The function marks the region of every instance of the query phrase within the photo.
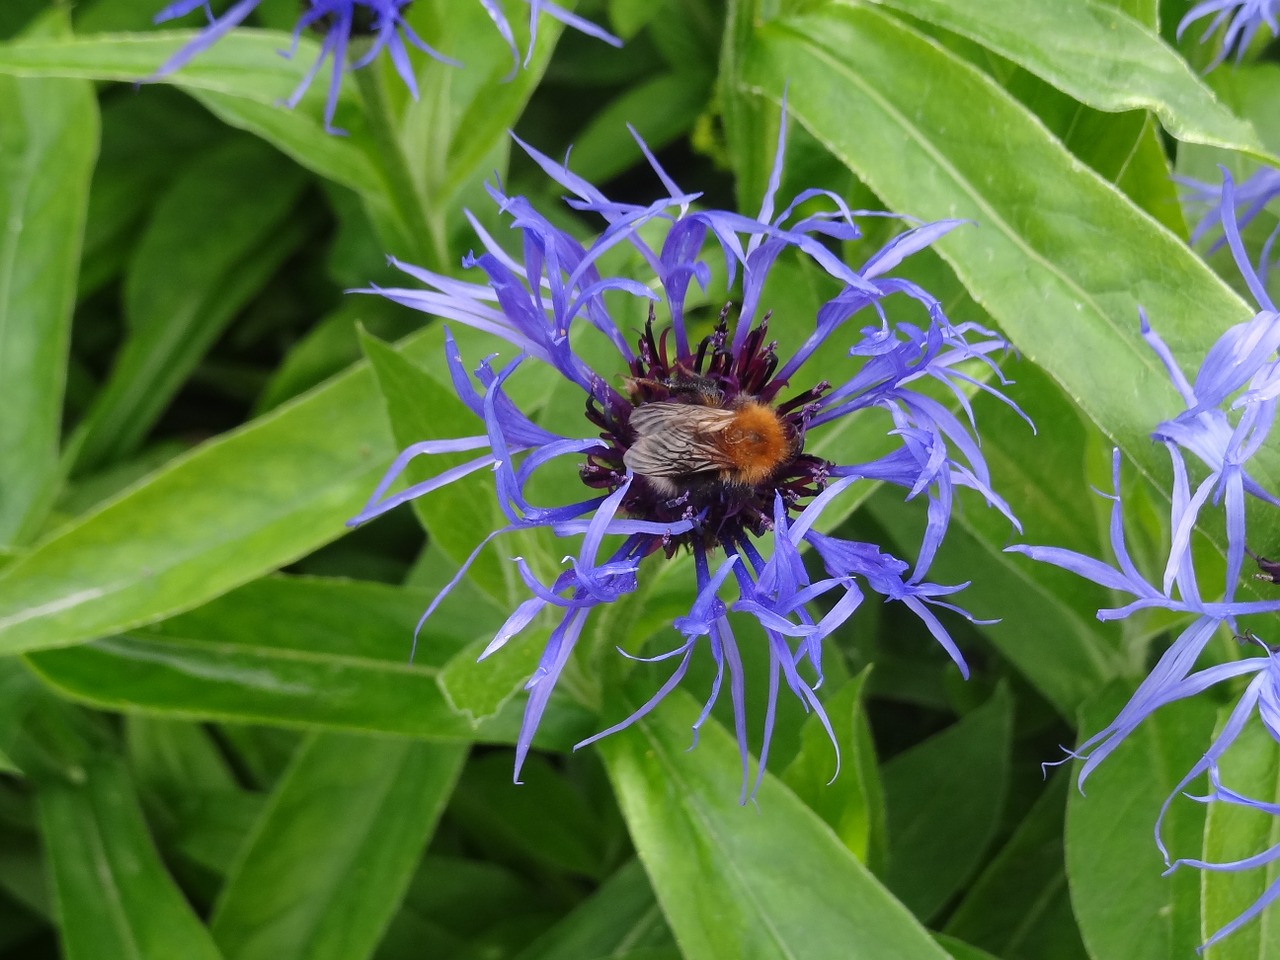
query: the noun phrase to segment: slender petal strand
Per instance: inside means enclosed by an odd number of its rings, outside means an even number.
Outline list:
[[[1274,37],[1280,36],[1280,0],[1203,0],[1188,11],[1179,23],[1178,38],[1194,23],[1208,21],[1199,39],[1203,43],[1222,27],[1223,33],[1219,48],[1208,69],[1216,67],[1233,52],[1238,62],[1261,29],[1266,29]]]
[[[486,465],[509,531],[545,529],[550,537],[582,537],[580,549],[553,575],[518,557],[515,568],[529,592],[483,653],[488,657],[544,614],[559,617],[533,678],[516,753],[516,778],[559,677],[593,610],[635,592],[644,558],[693,554],[694,602],[672,624],[683,640],[653,657],[620,650],[630,661],[674,663],[653,695],[629,716],[578,745],[621,731],[653,710],[686,677],[693,657],[709,654],[716,672],[693,738],[726,687],[742,762],[744,803],[758,789],[771,745],[780,696],[787,691],[834,736],[819,699],[825,643],[873,595],[905,605],[967,677],[968,666],[937,610],[970,616],[948,601],[963,586],[929,583],[924,576],[948,529],[957,488],[968,488],[1017,523],[993,489],[968,398],[978,388],[1018,410],[1000,389],[1007,383],[992,359],[1007,347],[997,335],[970,323],[953,323],[928,291],[890,274],[906,258],[961,225],[953,221],[917,225],[890,241],[859,271],[835,257],[825,240],[859,238],[858,215],[828,191],[808,190],[786,205],[778,203],[783,137],[759,216],[698,207],[640,143],[657,179],[659,199],[650,203],[615,202],[573,171],[517,140],[537,165],[568,194],[568,207],[599,224],[596,236],[580,242],[524,198],[491,184],[488,192],[516,233],[517,259],[480,231],[481,252],[463,262],[480,276],[468,283],[396,262],[427,290],[365,290],[494,336],[514,356],[468,368],[451,333],[445,332],[445,361],[456,394],[481,423],[473,437],[413,445],[396,460],[357,521]],[[814,529],[826,508],[856,485],[887,480],[920,502],[928,523],[914,565],[873,544],[834,537]],[[780,358],[769,336],[765,281],[776,262],[804,257],[838,283],[837,293],[818,309],[811,334],[791,359]],[[519,409],[507,388],[536,363],[579,394],[584,416],[580,436],[551,434]],[[836,463],[805,452],[809,435],[854,414],[879,419],[894,449],[870,463]],[[740,301],[726,305],[710,333],[696,340],[687,310],[716,274],[729,276]],[[398,494],[389,491],[411,457],[474,449],[472,461]],[[566,458],[576,464],[583,488],[562,490],[554,504],[532,503],[527,484],[549,464]],[[729,614],[754,620],[767,647],[767,676],[748,677]],[[852,373],[844,384],[804,383],[807,362],[821,350],[845,357]],[[603,270],[607,251],[631,248],[646,276],[611,276]],[[619,304],[649,313],[639,339],[628,343]],[[762,718],[747,717],[747,685],[757,681],[767,690]],[[879,304],[891,297],[912,308],[918,319],[888,322]],[[614,347],[616,359],[587,364],[579,347],[590,340],[595,358]],[[812,577],[802,553],[811,549],[824,572]],[[871,309],[869,326],[854,327],[854,314]],[[916,388],[931,380],[944,389],[929,396]],[[751,744],[760,758],[751,776]],[[816,200],[832,209],[811,212]]]
[[[303,0],[303,11],[295,25],[291,49],[285,55],[292,57],[304,30],[316,30],[322,33],[321,52],[286,103],[291,109],[297,105],[326,60],[330,61],[330,75],[324,118],[326,130],[337,135],[344,132],[333,125],[343,71],[367,66],[385,50],[398,76],[415,100],[418,96],[417,78],[406,46],[412,46],[445,65],[459,67],[463,64],[427,44],[404,19],[412,0]],[[262,0],[237,0],[220,15],[211,19],[198,35],[162,64],[148,80],[156,80],[179,69],[238,26],[261,4]],[[596,25],[544,0],[526,0],[530,8],[530,41],[523,64],[528,65],[534,51],[539,13],[544,13],[574,29],[618,47],[621,41]],[[512,53],[512,77],[521,64],[512,29],[499,0],[479,0]],[[208,10],[207,0],[180,0],[161,9],[154,19],[159,24],[188,15],[198,9]],[[362,54],[348,64],[347,51],[355,37],[367,37]]]

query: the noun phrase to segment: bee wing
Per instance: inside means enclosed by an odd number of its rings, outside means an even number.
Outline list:
[[[654,403],[641,406],[632,413],[630,423],[638,438],[624,455],[624,464],[637,474],[652,477],[681,477],[705,471],[729,469],[735,465],[713,442],[715,435],[724,430],[733,420],[733,411],[689,404]]]

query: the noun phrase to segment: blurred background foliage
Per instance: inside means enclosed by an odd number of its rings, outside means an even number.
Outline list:
[[[1111,445],[1125,451],[1135,553],[1144,571],[1161,566],[1170,478],[1146,433],[1173,410],[1173,392],[1137,335],[1140,303],[1188,370],[1221,331],[1248,314],[1229,261],[1187,250],[1188,222],[1170,173],[1212,179],[1220,162],[1242,177],[1280,152],[1280,69],[1274,45],[1201,78],[1213,50],[1174,36],[1180,0],[1019,2],[584,0],[574,8],[627,41],[619,51],[544,19],[530,67],[507,82],[508,54],[478,2],[416,0],[409,22],[465,70],[416,57],[422,96],[412,102],[383,60],[346,78],[336,120],[348,136],[324,134],[320,91],[280,110],[318,45],[282,59],[297,0],[263,0],[253,22],[162,83],[136,86],[191,34],[151,28],[156,0],[6,1],[0,21],[0,451],[0,957],[544,960],[758,958],[1113,960],[1183,957],[1259,892],[1266,877],[1161,875],[1150,832],[1156,809],[1219,719],[1208,699],[1168,710],[1095,776],[1087,801],[1041,764],[1112,716],[1171,627],[1168,614],[1100,625],[1105,591],[999,551],[1014,535],[995,513],[968,501],[933,571],[938,582],[972,581],[962,602],[990,626],[947,621],[975,671],[967,684],[914,619],[868,604],[838,638],[823,695],[844,752],[839,779],[826,735],[791,702],[781,706],[771,772],[754,806],[739,808],[733,738],[713,725],[687,754],[693,696],[675,695],[641,725],[577,754],[571,745],[637,706],[666,674],[620,662],[612,647],[651,653],[669,646],[671,618],[689,606],[688,564],[652,562],[642,592],[599,617],[551,705],[520,788],[509,783],[520,692],[551,626],[546,623],[480,666],[473,661],[520,595],[508,556],[554,567],[553,545],[517,538],[488,551],[407,654],[417,616],[497,515],[485,474],[352,532],[344,531],[399,445],[473,429],[448,387],[437,323],[353,288],[404,283],[387,254],[458,276],[478,224],[509,236],[482,185],[495,176],[582,236],[589,230],[507,135],[509,130],[622,200],[649,201],[658,187],[624,125],[631,123],[678,182],[710,204],[756,211],[772,153],[784,83],[791,115],[784,195],[822,185],[861,207],[976,221],[902,269],[941,297],[952,317],[999,327],[1020,351],[1004,365],[1038,433],[984,396],[974,402],[996,486],[1024,521],[1025,539],[1106,557],[1106,503]],[[843,521],[843,533],[910,551],[924,522],[915,506],[872,490]],[[781,263],[766,294],[783,348],[802,337],[825,288],[801,263]],[[1257,822],[1213,822],[1178,808],[1167,832],[1182,855],[1256,844]],[[513,388],[548,423],[575,424],[581,412],[544,371],[524,370]],[[1210,952],[1212,958],[1280,958],[1280,940],[1259,924]],[[857,264],[894,228],[878,222],[842,253]],[[1264,545],[1280,541],[1280,520],[1261,511],[1249,518]],[[1206,573],[1221,566],[1222,542],[1210,533],[1196,547]],[[708,325],[728,294],[720,277],[697,305]],[[1273,743],[1250,775],[1280,790]],[[1255,476],[1280,490],[1280,455],[1267,449]],[[1254,251],[1277,222],[1272,210],[1246,232]],[[484,338],[456,330],[467,358],[490,352]],[[827,443],[873,442],[880,423]],[[706,664],[685,685],[707,690]]]

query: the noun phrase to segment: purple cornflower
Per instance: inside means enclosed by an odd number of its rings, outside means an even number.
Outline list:
[[[1171,863],[1161,833],[1164,817],[1172,801],[1196,778],[1207,773],[1212,789],[1202,802],[1226,802],[1280,815],[1280,805],[1247,798],[1221,785],[1218,763],[1257,708],[1266,729],[1280,742],[1280,668],[1271,649],[1264,656],[1193,670],[1217,628],[1224,624],[1237,634],[1236,617],[1280,611],[1280,600],[1242,601],[1234,599],[1246,554],[1256,557],[1265,579],[1280,583],[1280,566],[1251,553],[1246,543],[1245,493],[1276,506],[1280,502],[1251,478],[1244,466],[1263,443],[1274,421],[1280,386],[1280,318],[1249,261],[1240,238],[1232,180],[1226,173],[1218,212],[1225,240],[1261,309],[1251,320],[1231,327],[1210,348],[1192,384],[1187,381],[1164,342],[1141,315],[1142,334],[1164,364],[1187,409],[1158,425],[1152,436],[1163,442],[1171,458],[1174,479],[1171,502],[1171,549],[1160,587],[1142,577],[1127,552],[1120,489],[1120,451],[1113,454],[1113,487],[1110,535],[1116,566],[1069,550],[1035,545],[1006,548],[1061,567],[1106,587],[1132,596],[1134,600],[1118,608],[1098,610],[1099,620],[1121,619],[1143,608],[1160,608],[1194,615],[1110,724],[1068,754],[1083,761],[1077,778],[1081,789],[1090,773],[1141,723],[1161,706],[1200,694],[1216,684],[1256,673],[1219,737],[1164,801],[1155,824],[1156,843],[1167,864]],[[1212,494],[1214,504],[1222,503],[1227,545],[1226,575],[1221,600],[1203,600],[1194,569],[1189,540]],[[1280,883],[1273,884],[1245,913],[1211,936],[1201,950],[1237,929],[1280,896]],[[1177,863],[1213,870],[1243,870],[1280,858],[1280,847],[1231,864],[1180,859]],[[1193,493],[1182,451],[1192,452],[1209,470]]]
[[[362,522],[478,469],[491,469],[507,525],[484,539],[517,529],[546,528],[556,536],[583,535],[582,547],[552,584],[541,583],[522,559],[515,562],[532,595],[516,609],[481,656],[492,654],[545,610],[560,617],[532,679],[516,752],[516,779],[551,692],[592,610],[634,591],[642,558],[688,550],[693,556],[696,596],[688,612],[672,623],[683,641],[653,660],[674,660],[677,666],[651,699],[624,721],[583,742],[590,743],[643,717],[684,678],[695,649],[708,648],[717,672],[694,734],[709,714],[727,678],[743,769],[743,799],[748,791],[748,741],[742,662],[728,613],[755,617],[769,645],[769,691],[756,784],[767,760],[780,681],[828,724],[814,690],[822,682],[822,642],[855,611],[867,590],[911,608],[968,676],[964,658],[931,608],[961,611],[942,598],[961,588],[926,583],[927,571],[949,523],[955,487],[967,485],[1017,524],[994,490],[976,439],[966,389],[980,389],[1013,403],[965,369],[969,360],[1005,383],[992,357],[1008,347],[1000,337],[972,323],[951,323],[936,298],[911,281],[887,276],[900,262],[959,225],[959,220],[920,224],[895,237],[858,270],[846,265],[827,244],[860,237],[853,212],[831,191],[808,189],[775,214],[785,138],[781,134],[767,193],[758,217],[692,207],[699,195],[683,192],[640,142],[666,194],[648,206],[611,201],[593,185],[521,142],[528,155],[568,194],[570,208],[603,220],[603,231],[584,246],[539,213],[528,200],[490,185],[489,193],[522,236],[524,263],[514,260],[472,219],[484,251],[463,262],[483,272],[484,282],[472,283],[396,263],[429,289],[370,290],[413,308],[489,332],[515,349],[516,356],[496,371],[486,358],[469,377],[453,337],[445,330],[446,358],[457,394],[476,416],[483,432],[464,439],[415,443],[400,454],[354,523]],[[812,529],[825,507],[858,481],[891,483],[927,501],[927,527],[914,567],[869,543],[840,539]],[[841,288],[818,309],[812,331],[789,359],[778,357],[760,301],[766,277],[778,257],[788,251],[808,258]],[[581,391],[585,418],[580,436],[553,435],[523,414],[506,393],[506,383],[528,359],[549,365]],[[835,463],[805,451],[809,435],[862,410],[884,414],[893,450],[867,462]],[[693,280],[705,289],[712,274],[707,252],[722,258],[731,290],[740,276],[738,307],[726,306],[708,335],[696,337],[684,306]],[[536,469],[559,456],[576,460],[584,498],[547,507],[526,500],[526,483]],[[387,493],[412,457],[475,449],[475,460],[397,493]],[[804,383],[805,364],[828,343],[855,357],[843,383]],[[606,303],[606,296],[646,300],[650,317],[633,348]],[[644,259],[650,282],[602,273],[601,256],[625,243]],[[587,336],[604,336],[617,351],[616,365],[593,369],[574,347]],[[880,302],[894,293],[917,303],[923,323],[889,320]],[[963,420],[914,386],[929,378],[949,389],[967,415]],[[813,547],[826,575],[814,581],[800,557],[803,542]],[[854,333],[848,322],[865,307],[873,311],[873,324]],[[824,200],[834,208],[800,217],[799,205]],[[819,596],[830,600],[824,615],[810,611]]]
[[[1264,24],[1274,37],[1280,35],[1280,0],[1205,0],[1192,8],[1179,23],[1177,34],[1179,39],[1187,28],[1196,21],[1212,17],[1200,39],[1201,44],[1225,24],[1226,28],[1219,50],[1207,69],[1212,69],[1218,65],[1234,50],[1238,62]]]
[[[413,0],[302,0],[304,9],[293,30],[293,44],[286,56],[293,57],[302,33],[310,27],[323,31],[324,37],[319,55],[286,103],[290,109],[296,106],[327,59],[332,64],[324,117],[327,132],[342,133],[332,123],[350,42],[354,36],[368,36],[368,46],[361,56],[350,64],[354,70],[366,66],[385,48],[400,78],[416,100],[418,93],[414,71],[409,59],[406,42],[439,61],[456,67],[462,64],[430,46],[407,24],[404,15]],[[175,0],[155,15],[155,22],[162,23],[204,9],[208,24],[196,37],[167,60],[154,74],[155,78],[177,70],[243,22],[262,0],[236,0],[220,16],[214,17],[208,0]],[[539,14],[545,13],[575,29],[620,47],[621,41],[598,26],[546,0],[525,0],[530,9],[529,43],[524,62],[527,66],[533,52]],[[520,61],[512,29],[499,0],[479,0],[513,54],[512,76]]]

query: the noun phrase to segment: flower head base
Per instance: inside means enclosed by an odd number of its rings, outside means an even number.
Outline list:
[[[489,332],[516,348],[518,355],[496,373],[486,360],[469,376],[451,335],[446,334],[446,355],[456,392],[481,421],[482,435],[415,445],[402,453],[355,522],[366,520],[469,472],[489,467],[508,523],[501,531],[542,527],[559,536],[582,535],[582,547],[552,584],[543,584],[521,559],[516,562],[532,596],[517,608],[484,653],[493,653],[544,611],[558,609],[560,619],[534,676],[516,753],[516,777],[553,688],[591,609],[635,591],[640,560],[686,548],[693,556],[695,600],[674,625],[684,640],[656,659],[678,662],[652,699],[605,736],[643,716],[685,677],[694,650],[707,645],[717,672],[696,732],[727,685],[742,759],[744,801],[750,786],[744,673],[729,613],[753,617],[767,640],[770,684],[756,783],[763,772],[781,682],[826,723],[814,689],[821,683],[823,642],[873,592],[911,608],[966,673],[963,658],[932,607],[965,613],[942,599],[960,588],[926,583],[927,570],[948,526],[956,486],[967,486],[1014,520],[994,490],[974,435],[966,390],[982,389],[1010,402],[977,372],[1003,382],[992,356],[1007,346],[999,337],[973,324],[951,324],[936,299],[912,282],[882,275],[956,226],[956,221],[924,224],[900,234],[858,271],[845,264],[818,238],[853,239],[861,235],[853,213],[832,193],[808,190],[774,216],[784,140],[780,135],[772,183],[757,219],[722,210],[698,210],[640,143],[667,194],[650,205],[619,203],[529,146],[524,149],[570,196],[570,207],[604,220],[603,232],[586,246],[548,221],[526,199],[490,186],[490,193],[523,236],[524,264],[515,261],[473,220],[485,251],[465,262],[482,270],[487,282],[474,284],[400,264],[429,289],[369,290],[428,313]],[[914,567],[872,545],[821,534],[813,525],[835,499],[856,482],[888,482],[927,502],[928,524]],[[765,279],[780,255],[789,250],[807,257],[838,283],[795,354],[783,361],[768,335],[770,315],[758,315]],[[532,421],[508,396],[505,383],[529,357],[548,365],[583,392],[585,437],[554,435]],[[837,463],[805,449],[813,431],[863,410],[879,410],[896,449],[867,462]],[[692,281],[705,288],[712,273],[703,248],[718,251],[739,306],[725,308],[711,332],[695,341],[685,307]],[[869,306],[878,322],[843,340],[853,368],[846,382],[792,385],[816,350],[843,333],[851,317]],[[526,485],[536,470],[560,457],[572,458],[587,498],[549,507],[528,502]],[[470,463],[392,495],[386,493],[412,456],[465,449],[483,451]],[[649,318],[633,350],[606,305],[604,294],[647,301]],[[601,257],[621,244],[629,245],[652,270],[652,283],[602,273]],[[580,336],[604,336],[619,354],[616,368],[596,371],[574,348]],[[925,324],[889,320],[880,302],[895,293],[913,300],[925,313]],[[948,387],[967,419],[912,386],[926,377]],[[804,542],[814,548],[826,576],[813,581],[799,553]],[[833,209],[797,218],[798,204],[824,198]],[[825,595],[831,606],[817,617],[809,605]],[[646,239],[654,229],[665,233],[658,249]]]
[[[1204,0],[1191,9],[1179,23],[1177,33],[1179,38],[1191,24],[1206,18],[1211,18],[1200,39],[1202,44],[1221,27],[1226,27],[1219,50],[1207,69],[1212,69],[1221,63],[1234,50],[1237,62],[1248,48],[1259,31],[1265,26],[1273,36],[1280,36],[1280,0]]]
[[[290,109],[296,106],[327,59],[332,63],[324,117],[327,132],[343,133],[333,125],[343,71],[347,66],[347,50],[354,37],[369,37],[367,49],[350,65],[354,70],[367,66],[385,49],[402,81],[415,99],[418,95],[416,79],[406,45],[411,45],[438,61],[455,67],[462,64],[428,45],[409,25],[404,16],[413,0],[302,0],[303,11],[293,30],[293,45],[286,55],[292,57],[303,32],[311,28],[323,33],[322,50],[286,103]],[[237,0],[216,18],[212,15],[209,0],[175,0],[155,15],[155,22],[163,23],[202,9],[209,23],[196,37],[167,60],[153,75],[152,80],[176,71],[242,23],[263,0]],[[539,14],[544,12],[571,27],[619,47],[622,41],[595,25],[545,0],[524,0],[530,7],[529,47],[523,62],[527,65],[533,53]],[[479,0],[512,53],[512,77],[520,60],[511,26],[498,0]]]

